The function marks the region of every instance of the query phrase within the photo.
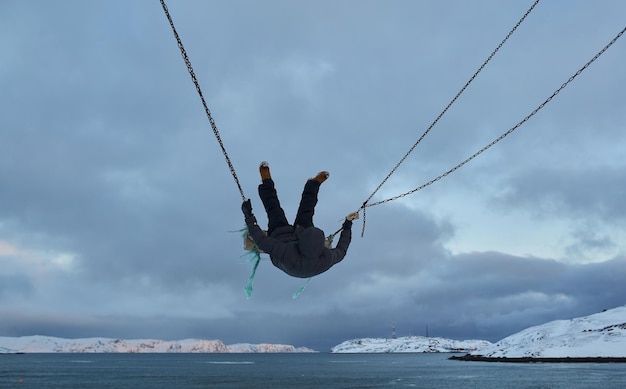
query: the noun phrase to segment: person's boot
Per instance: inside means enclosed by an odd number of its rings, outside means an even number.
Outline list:
[[[259,170],[261,177],[262,180],[269,179],[271,178],[271,175],[269,165],[267,161],[262,161],[259,167]]]
[[[327,171],[322,171],[315,175],[317,176],[311,179],[317,181],[321,184],[329,177],[329,172]]]

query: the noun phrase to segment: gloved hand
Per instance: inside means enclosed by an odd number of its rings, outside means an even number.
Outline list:
[[[358,212],[354,212],[346,216],[346,220],[351,221],[352,221],[359,218],[359,214]]]
[[[252,209],[251,200],[249,199],[245,200],[242,204],[242,211],[244,215],[246,225],[256,224],[256,219],[253,213],[252,214]]]
[[[357,212],[349,213],[351,214],[347,215],[343,223],[342,228],[345,229],[350,229],[352,226],[352,221],[359,218],[359,215],[358,210]]]

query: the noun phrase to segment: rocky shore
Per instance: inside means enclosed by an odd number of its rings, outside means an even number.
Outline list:
[[[626,358],[620,357],[561,357],[557,358],[547,357],[489,357],[467,354],[462,356],[452,356],[447,359],[454,360],[468,361],[491,362],[516,363],[626,363]]]

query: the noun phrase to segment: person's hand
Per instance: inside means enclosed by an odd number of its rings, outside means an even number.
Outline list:
[[[244,215],[245,220],[247,225],[256,223],[256,219],[252,211],[251,199],[247,199],[249,200],[245,200],[242,204],[242,211]]]
[[[359,214],[358,212],[354,212],[346,216],[346,220],[351,221],[352,221],[359,218]]]
[[[249,198],[242,203],[242,211],[245,217],[253,216],[252,212],[252,208],[251,201]]]

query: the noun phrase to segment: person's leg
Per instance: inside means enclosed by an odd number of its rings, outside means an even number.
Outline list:
[[[305,228],[308,228],[313,226],[314,209],[318,200],[318,194],[321,183],[328,179],[329,173],[324,171],[319,173],[316,177],[307,181],[304,188],[294,225],[299,225]]]
[[[277,228],[289,225],[284,212],[280,205],[279,201],[273,180],[270,177],[262,181],[258,188],[259,195],[262,201],[268,217],[268,236]]]
[[[320,182],[313,180],[308,180],[305,184],[298,210],[294,225],[299,225],[305,228],[308,228],[313,226],[314,209],[318,200],[318,194],[320,186]]]

